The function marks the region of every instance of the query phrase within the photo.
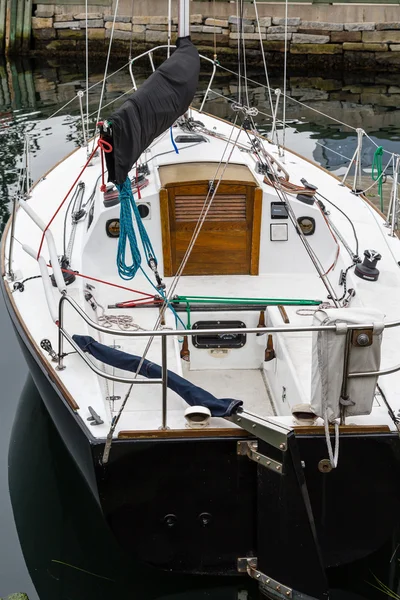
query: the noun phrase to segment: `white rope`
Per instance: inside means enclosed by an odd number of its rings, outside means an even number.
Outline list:
[[[257,2],[258,1],[254,0],[254,4],[256,20],[259,33],[260,45],[263,62],[265,75],[267,84],[268,95],[270,104],[271,111],[273,111],[272,96],[269,80],[269,78],[266,60],[262,37],[258,12],[257,6]]]
[[[334,422],[335,434],[335,447],[334,452],[332,448],[332,443],[330,437],[329,426],[329,422],[325,413],[324,425],[326,441],[329,458],[332,468],[336,468],[338,463],[339,451],[339,425],[336,421]]]
[[[101,92],[98,111],[95,126],[95,130],[99,120],[102,107],[102,103],[104,95],[108,68],[111,52],[113,38],[116,18],[118,11],[119,0],[116,0],[111,32],[106,62],[105,70]],[[93,153],[95,142],[95,135],[93,141],[93,146],[92,151]]]

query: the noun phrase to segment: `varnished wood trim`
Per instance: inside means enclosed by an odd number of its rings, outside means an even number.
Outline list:
[[[339,427],[340,435],[353,434],[369,434],[386,433],[390,433],[390,428],[386,425],[345,425]],[[325,435],[325,428],[322,426],[294,426],[293,428],[297,436],[298,435]],[[329,427],[331,433],[334,434],[334,426]]]
[[[278,305],[278,309],[280,313],[284,323],[286,324],[290,323],[290,320],[287,314],[285,307],[282,305]]]
[[[257,187],[254,192],[253,214],[252,229],[251,250],[250,271],[250,275],[258,275],[259,273],[260,238],[261,234],[262,205],[263,192],[261,188]]]
[[[181,186],[186,186],[191,187],[189,186],[206,185],[208,190],[209,180],[191,180],[193,181],[175,182],[171,182],[164,185],[165,189],[174,188]],[[254,188],[257,186],[256,182],[229,179],[223,179],[220,184],[218,188],[218,192],[220,193],[220,191],[224,185],[232,186],[236,185],[240,186],[244,186]]]
[[[164,188],[160,188],[160,213],[161,221],[162,243],[163,252],[164,272],[164,277],[172,276],[172,261],[171,246],[170,219],[169,212],[168,191]]]
[[[72,410],[76,411],[79,410],[79,406],[59,378],[55,370],[51,369],[38,346],[28,330],[16,305],[7,283],[3,281],[4,288],[16,317],[20,325],[37,355],[49,378],[60,390],[64,398],[65,398]],[[5,249],[8,232],[12,219],[10,218],[7,223],[2,236],[0,259],[2,276],[5,277]]]
[[[212,438],[219,437],[223,438],[230,437],[241,438],[251,436],[248,432],[242,429],[234,428],[229,428],[225,429],[219,428],[192,429],[188,428],[186,429],[150,430],[140,430],[120,431],[118,435],[118,439],[174,439],[197,438]]]

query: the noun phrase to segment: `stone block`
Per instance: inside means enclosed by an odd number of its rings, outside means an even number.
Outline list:
[[[400,86],[389,86],[388,91],[389,94],[400,94]]]
[[[292,40],[294,44],[328,44],[330,40],[330,37],[326,35],[317,35],[297,34],[293,34]]]
[[[376,23],[376,30],[380,31],[381,30],[399,30],[400,28],[400,22],[384,22],[380,23]]]
[[[53,20],[52,18],[32,17],[31,24],[32,22],[32,29],[38,29],[51,28],[53,25]]]
[[[362,42],[370,42],[393,43],[400,43],[400,30],[396,31],[384,31],[364,32],[362,35]]]
[[[78,20],[79,21],[88,19],[89,20],[103,19],[103,14],[101,13],[87,13],[87,18],[85,12],[81,12],[83,13],[78,13],[73,15],[74,20]]]
[[[254,32],[257,33],[264,33],[264,35],[267,31],[267,27],[259,27],[261,28],[255,27]]]
[[[375,52],[388,51],[388,45],[384,43],[358,43],[344,42],[343,45],[343,50],[356,51],[366,51]]]
[[[240,20],[236,15],[230,15],[228,19],[228,23],[232,25],[236,25],[237,26]],[[242,21],[244,25],[251,25],[253,24],[253,20],[251,19],[243,19]]]
[[[64,22],[73,21],[73,14],[71,13],[67,13],[63,14],[55,14],[54,18],[54,22]]]
[[[202,24],[203,20],[203,15],[201,14],[194,14],[190,15],[190,23],[193,24]],[[178,23],[177,19],[176,22],[177,23]]]
[[[343,91],[348,92],[349,92],[352,94],[361,94],[364,90],[364,86],[362,85],[348,85],[343,87]]]
[[[132,35],[130,31],[116,30],[114,30],[114,32],[113,39],[121,41],[130,41],[132,36],[132,40],[135,40],[135,36],[141,36],[138,41],[144,41],[144,34],[134,34]],[[111,37],[111,29],[105,29],[105,38],[108,39]]]
[[[46,50],[50,52],[54,52],[55,53],[64,50],[70,51],[75,49],[76,45],[76,41],[74,40],[61,40],[57,39],[52,41],[48,44],[46,46]]]
[[[116,24],[118,22],[126,23],[130,23],[132,19],[131,20],[131,16],[117,16],[115,20]],[[114,16],[112,15],[105,15],[104,17],[104,21],[107,22],[113,22],[114,18]]]
[[[85,35],[85,34],[82,30],[78,29],[59,29],[61,30],[57,30],[57,38],[65,40],[66,39],[84,39]]]
[[[147,29],[145,33],[145,41],[153,43],[154,42],[160,43],[164,43],[168,41],[168,36],[167,32],[162,32],[149,30]]]
[[[379,53],[375,55],[375,53],[368,52],[364,52],[344,51],[343,58],[345,71],[355,69],[361,68],[365,69],[376,68],[376,63],[375,56],[381,56],[386,53]]]
[[[272,27],[268,27],[267,32],[268,34],[272,34],[285,33],[285,26],[270,26]],[[289,26],[286,29],[287,33],[297,33],[297,27]]]
[[[105,29],[101,28],[88,28],[88,36],[89,40],[104,40],[105,38]]]
[[[307,29],[303,29],[303,27],[302,26],[297,29],[297,33],[301,34],[312,35],[320,35],[324,36],[329,35],[327,31],[325,30]]]
[[[396,52],[390,51],[388,52],[384,52],[376,54],[376,63],[379,64],[390,66],[400,66],[400,52]]]
[[[330,101],[335,100],[333,101],[348,102],[359,103],[360,99],[360,94],[353,94],[349,92],[342,91],[340,92],[332,92],[330,95],[329,99]]]
[[[224,28],[227,28],[229,24],[228,25],[228,20],[219,19],[211,18],[207,18],[205,21],[205,26],[212,26]]]
[[[272,23],[272,18],[270,17],[263,17],[259,18],[259,26],[262,27],[270,27]],[[257,28],[257,21],[255,21],[255,25]]]
[[[134,27],[131,23],[120,22],[116,22],[115,25],[115,32],[116,30],[127,31],[131,31],[131,28]],[[108,21],[105,24],[105,29],[112,29],[113,25],[113,23]]]
[[[32,34],[33,32],[33,36],[35,39],[46,40],[51,40],[56,38],[56,30],[53,28],[43,28],[41,29],[33,29]]]
[[[301,18],[297,17],[293,17],[295,18],[288,18],[287,21],[287,25],[289,26],[293,26],[295,27],[300,25],[302,21],[301,22]],[[272,24],[275,25],[285,25],[285,18],[279,17],[273,17],[272,20]]]
[[[60,22],[55,22],[54,24],[54,28],[57,29],[80,29],[79,23],[76,21],[65,21]]]
[[[254,33],[255,30],[254,25],[251,25],[243,24],[243,33]],[[238,26],[236,25],[231,25],[231,32],[238,32]]]
[[[328,22],[312,21],[302,21],[301,27],[305,29],[314,29],[326,31],[343,31],[343,24],[341,23]]]
[[[149,22],[150,17],[146,16],[134,16],[133,18],[132,16],[132,21],[133,25],[147,25]]]
[[[258,40],[260,39],[260,35],[257,33],[245,33],[242,37],[246,40]],[[230,39],[235,40],[239,39],[239,33],[235,33],[231,32],[229,36]],[[261,34],[262,39],[266,39],[266,35],[265,34]]]
[[[202,31],[202,25],[191,25],[190,28],[191,33],[201,33]]]
[[[400,44],[396,45],[390,45],[389,47],[392,52],[400,52]]]
[[[132,25],[132,33],[144,33],[146,29],[147,28],[143,25]]]
[[[151,16],[148,24],[158,24],[167,25],[168,23],[168,16]]]
[[[361,94],[361,104],[369,104],[387,107],[394,107],[398,108],[400,105],[400,94],[394,94],[390,95],[382,94],[365,93]]]
[[[328,100],[330,95],[326,91],[307,88],[304,89],[298,88],[295,89],[292,89],[290,93],[292,97],[296,98],[303,102],[306,102],[312,100]]]
[[[207,46],[212,47],[214,44],[214,34],[206,33],[195,33],[191,36],[192,42],[198,46]],[[220,47],[225,45],[225,47],[229,45],[229,35],[216,34],[215,39],[216,45]]]
[[[49,5],[44,8],[39,9],[38,7],[35,11],[35,17],[40,18],[52,18],[54,15],[54,6]],[[41,5],[39,6],[43,6],[45,5]]]
[[[266,35],[266,39],[269,41],[284,41],[285,39],[290,40],[292,39],[292,33],[288,33],[285,37],[285,34],[283,33],[278,33],[274,34],[268,34]]]
[[[290,47],[290,53],[293,54],[340,54],[343,52],[341,44],[319,44],[304,43],[298,44],[293,42]]]
[[[330,79],[324,79],[321,77],[290,77],[290,84],[293,89],[298,87],[303,88],[313,88],[323,90],[328,92],[335,90],[342,90],[342,81],[338,80]]]
[[[285,50],[285,43],[282,41],[265,41],[267,42],[263,42],[263,46],[266,52],[284,52]]]
[[[202,32],[205,33],[216,33],[220,34],[222,33],[222,29],[221,27],[207,26],[203,26],[202,28]]]
[[[147,30],[160,31],[168,31],[168,25],[163,25],[151,24],[147,26]],[[177,26],[175,25],[171,25],[171,31],[177,31]]]
[[[102,28],[104,27],[104,23],[103,19],[98,19],[96,20],[87,20],[88,28]],[[86,29],[86,21],[78,21],[79,25],[81,29]],[[115,28],[120,25],[119,23],[115,23]]]
[[[348,31],[341,31],[339,32],[332,32],[330,38],[331,36],[331,41],[332,43],[347,42],[360,42],[362,34],[361,31],[356,31],[352,32]]]
[[[343,28],[347,31],[374,31],[375,29],[375,23],[371,22],[365,22],[361,23],[345,23]]]

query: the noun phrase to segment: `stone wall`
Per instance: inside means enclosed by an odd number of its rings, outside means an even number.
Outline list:
[[[346,70],[371,68],[394,71],[400,67],[400,22],[358,22],[350,23],[311,21],[291,16],[287,24],[287,45],[289,66],[313,68],[329,66]],[[49,5],[38,5],[32,21],[35,52],[57,53],[82,52],[85,48],[86,21],[84,11],[67,13],[59,8]],[[236,50],[239,36],[236,15],[223,18],[215,18],[202,14],[191,14],[191,39],[201,52],[213,57],[215,44],[218,58],[224,58],[225,62],[236,62],[237,56]],[[167,16],[130,16],[119,15],[115,24],[113,52],[126,55],[131,44],[135,54],[153,46],[167,43]],[[285,19],[272,15],[259,18],[259,29],[254,18],[244,18],[244,38],[246,42],[246,57],[252,65],[263,64],[260,48],[260,37],[270,66],[281,66],[285,48]],[[88,14],[88,33],[91,53],[102,54],[107,50],[111,33],[113,19],[109,9],[106,13],[97,11]],[[172,44],[177,39],[177,20],[174,16],[172,26]]]

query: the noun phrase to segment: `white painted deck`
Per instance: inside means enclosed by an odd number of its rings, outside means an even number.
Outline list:
[[[309,402],[311,383],[311,333],[274,334],[278,357],[272,364],[263,363],[263,348],[250,338],[243,349],[230,351],[218,364],[209,353],[191,348],[192,360],[189,369],[179,358],[179,334],[168,339],[168,367],[218,396],[242,399],[249,411],[289,424],[293,423],[290,407],[300,402]],[[306,298],[327,301],[326,291],[290,224],[288,242],[272,243],[269,238],[270,202],[279,200],[274,190],[264,184],[254,170],[254,160],[250,154],[234,149],[231,163],[248,165],[263,191],[263,209],[259,276],[181,277],[175,293],[185,295]],[[400,319],[400,240],[389,236],[382,219],[371,207],[324,171],[287,151],[283,161],[293,183],[299,183],[302,177],[315,184],[323,195],[333,200],[354,221],[359,239],[360,255],[369,247],[382,253],[379,281],[375,283],[363,281],[349,272],[347,287],[357,290],[352,307],[380,307],[387,321]],[[143,329],[152,330],[158,315],[158,308],[108,309],[108,305],[138,297],[132,289],[155,292],[139,272],[133,281],[125,282],[118,278],[115,260],[117,241],[106,237],[104,229],[106,220],[118,216],[119,207],[104,209],[101,193],[97,190],[94,205],[94,216],[89,231],[87,217],[78,223],[72,257],[72,268],[84,274],[130,288],[125,290],[95,282],[92,294],[108,315],[127,314]],[[124,396],[126,384],[105,383],[86,366],[76,353],[65,357],[65,371],[54,371],[79,406],[78,413],[86,424],[90,405],[103,419],[105,424],[90,428],[91,433],[100,438],[107,436],[111,420],[118,410],[122,400],[108,401],[109,396]],[[163,270],[159,201],[159,166],[173,162],[219,161],[225,146],[224,141],[210,137],[209,143],[190,148],[182,147],[179,156],[172,153],[170,140],[167,136],[154,143],[146,157],[150,167],[149,184],[142,192],[142,200],[151,203],[151,219],[144,221],[159,260],[160,274]],[[36,185],[29,200],[30,205],[45,223],[49,221],[86,159],[85,149],[79,149],[59,165]],[[40,278],[27,282],[25,292],[13,294],[13,300],[24,325],[38,347],[42,338],[49,338],[57,352],[57,326],[51,321]],[[161,423],[161,385],[141,385],[135,387],[114,435],[124,430],[157,430]],[[38,249],[42,232],[20,208],[16,221],[13,268],[20,280],[39,274],[38,264],[22,248],[21,243]],[[95,339],[141,356],[146,343],[144,338],[122,338],[117,327],[107,335],[98,335],[65,303],[65,327],[70,334],[92,335]],[[329,268],[335,257],[335,245],[318,209],[304,204],[290,197],[296,216],[313,214],[317,222],[317,232],[309,240],[325,268]],[[382,368],[400,363],[400,327],[384,331],[382,351]],[[168,396],[168,426],[173,429],[186,428],[183,412],[187,404],[170,390]],[[350,419],[357,424],[385,424],[395,430],[385,406],[378,396],[371,415]],[[379,382],[395,412],[400,411],[400,374],[380,378]],[[95,321],[101,314],[101,308],[95,313],[84,298],[86,279],[78,277],[66,290]],[[338,261],[330,273],[330,280],[338,296],[343,294],[338,283],[340,271],[352,262],[342,245]],[[331,208],[331,218],[353,249],[355,245],[349,224],[339,212]],[[100,158],[81,176],[86,185],[85,200],[89,196],[100,173]],[[195,117],[220,133],[229,135],[231,125],[195,112]],[[51,227],[60,255],[65,204]],[[285,307],[291,324],[310,325],[313,317],[297,315],[297,307]],[[243,319],[247,326],[256,326],[259,314],[229,313],[231,319]],[[268,324],[283,326],[278,308],[270,307],[267,312]],[[152,344],[148,358],[160,363],[160,340]],[[212,418],[211,427],[233,427],[226,420]],[[176,329],[174,316],[168,311],[166,327]],[[266,143],[267,150],[278,158],[277,147]],[[59,292],[53,287],[54,299],[59,302]],[[51,370],[56,365],[44,354]],[[242,133],[240,142],[247,144],[247,137]],[[42,255],[49,261],[46,244]],[[167,289],[173,280],[166,278]],[[193,312],[192,322],[200,316]],[[72,350],[66,343],[65,352]]]

